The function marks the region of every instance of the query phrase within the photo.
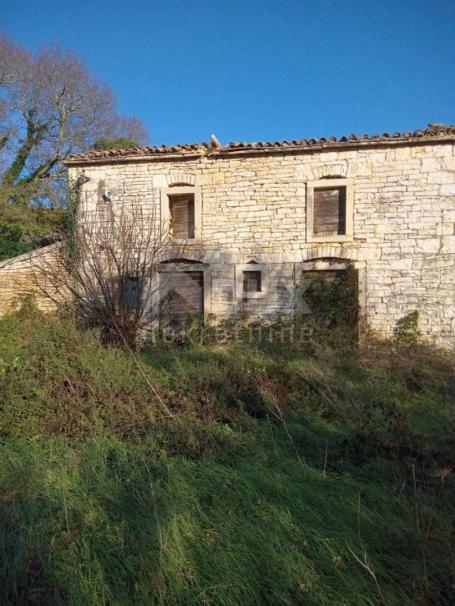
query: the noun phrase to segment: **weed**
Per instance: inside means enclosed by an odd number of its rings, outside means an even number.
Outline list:
[[[233,343],[177,346],[151,345],[134,360],[128,352],[102,345],[98,333],[81,329],[71,318],[54,318],[25,311],[0,319],[0,604],[124,605],[349,604],[435,604],[447,606],[455,602],[453,535],[455,474],[453,430],[455,426],[455,363],[453,355],[416,345],[412,347],[377,342],[367,347],[325,340],[309,348],[290,344]]]

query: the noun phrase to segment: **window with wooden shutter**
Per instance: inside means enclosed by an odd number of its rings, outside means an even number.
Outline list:
[[[323,236],[346,235],[346,187],[342,187],[327,187],[315,188],[314,193],[313,222],[313,232],[315,236]]]
[[[243,293],[261,292],[262,288],[261,287],[261,271],[253,271],[247,270],[249,271],[243,271]]]
[[[354,234],[354,203],[353,180],[349,178],[341,178],[336,177],[307,182],[307,220],[306,229],[308,242],[325,242],[352,241]]]
[[[235,296],[239,299],[257,299],[266,297],[268,293],[269,283],[269,278],[267,265],[258,263],[255,260],[248,263],[242,264],[236,264],[235,269]]]
[[[194,194],[183,194],[181,195],[169,195],[170,227],[173,239],[193,239],[195,236],[195,213]]]

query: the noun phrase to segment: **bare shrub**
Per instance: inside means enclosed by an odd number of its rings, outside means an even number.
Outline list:
[[[126,200],[121,199],[112,204],[87,203],[82,206],[76,201],[76,210],[68,221],[61,241],[49,255],[42,255],[33,259],[33,272],[37,287],[59,308],[74,306],[79,317],[91,326],[98,328],[105,342],[116,343],[135,349],[148,328],[152,327],[159,315],[159,270],[162,262],[182,258],[186,244],[174,242],[169,236],[169,230],[161,220],[155,204],[144,204],[143,200],[128,196]],[[80,187],[80,183],[72,191],[77,198]]]

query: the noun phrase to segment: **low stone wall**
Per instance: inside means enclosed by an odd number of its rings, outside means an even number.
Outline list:
[[[25,299],[32,297],[39,308],[45,311],[51,311],[55,309],[55,306],[50,298],[46,296],[44,284],[39,285],[39,272],[37,269],[40,263],[43,259],[43,255],[46,255],[46,262],[52,257],[54,245],[12,258],[0,263],[0,316],[8,312],[19,308]]]

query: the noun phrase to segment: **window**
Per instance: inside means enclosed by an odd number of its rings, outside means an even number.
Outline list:
[[[261,292],[261,271],[252,271],[248,270],[243,272],[243,293]]]
[[[127,308],[131,310],[138,309],[141,303],[141,287],[140,282],[138,277],[134,276],[126,277],[125,290],[124,289],[125,297],[125,303]]]
[[[266,297],[268,290],[268,275],[267,266],[264,264],[259,264],[255,262],[251,262],[246,264],[236,265],[235,272],[235,288],[236,298],[243,299],[251,298],[252,299]]]
[[[162,189],[161,198],[161,213],[164,225],[168,227],[171,238],[178,241],[198,241],[201,237],[201,195],[199,186],[181,185],[177,185]]]
[[[170,229],[173,239],[194,239],[195,226],[194,199],[194,194],[183,194],[179,195],[169,195],[169,207]]]
[[[321,179],[321,180],[309,183],[307,191],[307,241],[336,241],[351,240],[353,236],[352,230],[353,198],[351,180],[347,179]]]
[[[318,188],[314,190],[313,231],[314,235],[321,236],[346,235],[346,187],[337,187],[335,188]]]

